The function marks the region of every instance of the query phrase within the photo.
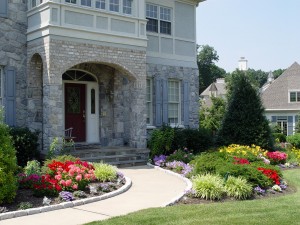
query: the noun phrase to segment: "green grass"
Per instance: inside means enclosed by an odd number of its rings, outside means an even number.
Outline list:
[[[221,203],[216,203],[197,205],[184,205],[161,208],[156,208],[143,210],[123,216],[112,218],[108,220],[89,223],[89,225],[141,225],[165,225],[163,224],[172,225],[185,224],[192,225],[196,224],[215,225],[243,225],[257,225],[272,224],[289,225],[300,224],[300,192],[295,192],[295,193],[278,197],[255,200],[238,201]],[[294,170],[287,170],[282,173],[289,184],[295,187],[299,190],[300,186],[300,172],[299,168]]]

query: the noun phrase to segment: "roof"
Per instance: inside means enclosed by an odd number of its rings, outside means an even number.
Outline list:
[[[200,95],[202,97],[206,96],[210,96],[211,91],[217,91],[218,94],[216,95],[226,95],[226,85],[225,81],[224,83],[213,82],[215,83],[213,83],[206,88]]]
[[[300,110],[300,102],[297,102],[289,103],[289,91],[294,90],[299,90],[300,92],[300,65],[296,62],[295,61],[289,68],[285,70],[281,76],[280,76],[270,84],[270,86],[261,94],[263,104],[266,110]]]

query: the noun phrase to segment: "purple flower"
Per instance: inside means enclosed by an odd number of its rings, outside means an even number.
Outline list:
[[[161,155],[159,156],[155,156],[153,160],[155,165],[158,166],[164,166],[164,165],[166,161],[166,156],[165,155]]]
[[[258,186],[254,188],[254,191],[258,194],[264,194],[266,191]]]
[[[73,194],[71,192],[65,191],[63,191],[59,193],[59,196],[65,201],[70,201],[74,200]]]
[[[194,169],[188,164],[183,163],[185,162],[179,161],[174,161],[166,163],[166,167],[169,169],[174,170],[177,172],[181,173],[182,175],[186,177],[191,171],[192,173],[192,169]]]

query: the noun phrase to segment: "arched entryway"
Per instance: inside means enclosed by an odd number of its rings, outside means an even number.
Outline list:
[[[77,142],[96,143],[100,143],[99,136],[99,90],[97,77],[91,73],[83,70],[75,69],[69,69],[62,75],[63,83],[64,121],[64,125],[65,129],[73,127],[73,134],[71,135],[75,137],[74,141]]]

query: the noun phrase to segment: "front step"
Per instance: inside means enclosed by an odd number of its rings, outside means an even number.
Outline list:
[[[76,150],[71,152],[72,155],[79,158],[84,161],[95,162],[103,162],[114,165],[118,167],[136,166],[141,165],[146,165],[148,161],[149,155],[149,149],[141,149],[126,147],[102,147],[93,145],[77,146],[76,144]]]

